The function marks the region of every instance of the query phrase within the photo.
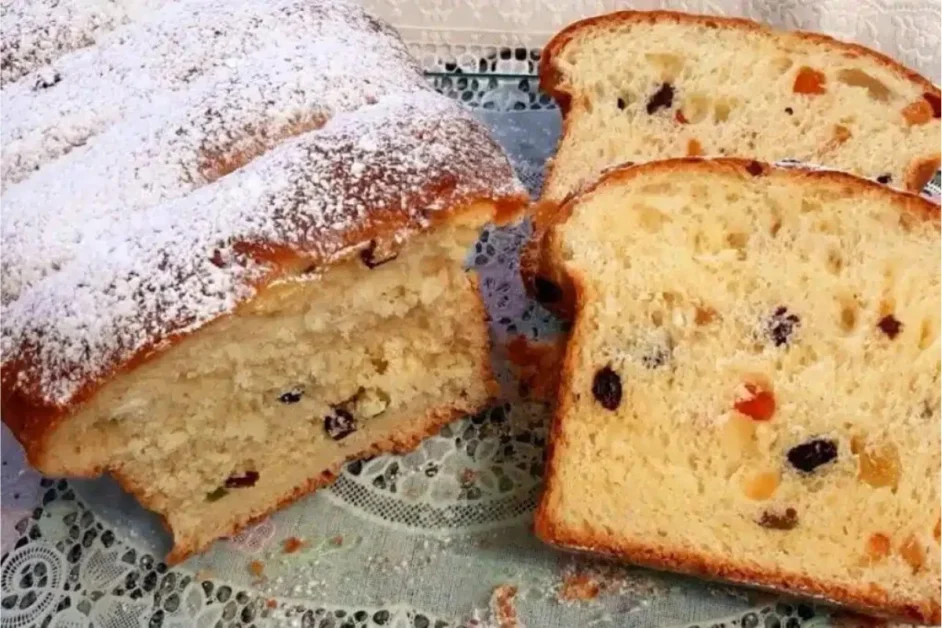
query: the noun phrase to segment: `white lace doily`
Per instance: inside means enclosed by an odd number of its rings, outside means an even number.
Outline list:
[[[503,47],[532,49],[541,47],[558,30],[577,19],[620,9],[666,9],[709,14],[745,17],[783,28],[819,31],[849,41],[861,43],[890,55],[923,74],[937,84],[940,80],[940,50],[942,39],[939,26],[942,8],[937,0],[573,0],[430,0],[418,2],[402,2],[398,0],[364,0],[366,6],[395,25],[420,55],[427,67],[449,57],[456,57],[464,71],[474,71],[479,50]],[[520,63],[503,63],[501,68],[519,73]]]
[[[539,492],[548,415],[539,403],[516,400],[454,423],[410,453],[350,463],[334,484],[177,567],[168,568],[159,560],[170,544],[158,521],[106,479],[84,483],[44,479],[26,467],[18,446],[3,427],[0,628],[98,626],[112,628],[295,626],[310,628],[509,626],[489,604],[495,589],[516,586],[515,608],[530,628],[586,626],[679,626],[759,628],[794,628],[828,624],[828,610],[774,599],[762,594],[563,555],[540,544],[529,531],[531,513]],[[623,5],[615,2],[450,2],[434,0],[407,6],[388,0],[367,2],[400,27],[423,60],[437,89],[477,109],[507,149],[530,191],[539,189],[544,162],[554,148],[560,121],[551,100],[538,92],[534,72],[544,38],[570,19]],[[791,27],[816,28],[879,47],[937,79],[939,71],[939,2],[826,0],[702,2],[636,2],[633,7],[671,6],[706,12],[743,14]],[[536,336],[557,331],[559,323],[524,295],[517,273],[518,250],[528,234],[525,227],[485,230],[467,260],[478,269],[497,341],[518,333]]]

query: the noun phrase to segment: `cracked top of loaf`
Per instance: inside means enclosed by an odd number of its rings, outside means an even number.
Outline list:
[[[352,3],[311,0],[255,0],[239,3],[238,12],[225,0],[139,3],[107,3],[110,12],[53,12],[51,0],[4,6],[2,108],[2,388],[4,419],[24,441],[38,437],[50,421],[92,394],[111,374],[127,369],[252,298],[259,288],[287,274],[312,273],[355,254],[375,241],[399,241],[456,216],[479,201],[492,201],[498,222],[520,209],[526,197],[504,154],[479,122],[458,104],[432,91],[396,33]],[[44,46],[34,27],[47,7],[49,42]],[[73,30],[55,20],[78,20]]]

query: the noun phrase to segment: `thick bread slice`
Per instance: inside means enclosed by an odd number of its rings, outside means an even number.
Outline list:
[[[347,459],[409,448],[456,416],[482,409],[495,391],[484,306],[463,261],[484,224],[516,220],[528,199],[504,153],[469,111],[431,89],[397,33],[352,2],[341,0],[244,0],[235,12],[228,0],[186,0],[166,4],[71,53],[56,48],[52,65],[3,85],[0,112],[3,145],[0,238],[0,413],[37,469],[49,476],[95,476],[106,471],[165,521],[175,538],[168,562],[178,561],[329,481]],[[70,25],[82,32],[81,12]]]
[[[664,12],[623,11],[577,22],[556,35],[545,49],[540,70],[541,87],[553,95],[564,112],[564,132],[555,158],[550,165],[540,203],[534,210],[535,242],[523,260],[524,274],[535,294],[558,298],[547,304],[565,315],[569,310],[568,287],[547,276],[537,282],[540,271],[538,241],[561,201],[584,185],[591,184],[604,169],[617,164],[698,155],[747,157],[771,162],[789,158],[829,166],[915,192],[920,190],[940,165],[940,91],[926,79],[878,52],[817,34],[775,31],[747,20]]]
[[[680,159],[615,170],[562,208],[563,221],[549,232],[547,254],[576,286],[577,312],[562,372],[545,492],[535,520],[538,536],[556,545],[619,556],[632,562],[816,596],[874,613],[939,622],[940,342],[939,208],[929,201],[841,173],[783,169],[743,160]]]

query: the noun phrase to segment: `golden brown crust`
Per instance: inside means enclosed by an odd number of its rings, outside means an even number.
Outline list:
[[[922,191],[927,183],[928,183],[938,170],[942,160],[942,156],[938,153],[924,159],[916,160],[907,168],[904,184],[907,190],[918,192]]]
[[[940,621],[939,604],[933,600],[926,600],[920,603],[903,601],[894,598],[885,590],[875,585],[857,586],[834,582],[824,582],[804,574],[764,569],[736,563],[721,556],[713,556],[694,551],[677,550],[637,543],[605,534],[574,531],[554,523],[541,508],[535,520],[535,533],[546,542],[575,550],[608,555],[648,567],[679,572],[701,577],[718,579],[790,593],[795,593],[847,605],[864,612],[935,625]]]
[[[519,383],[519,394],[523,397],[545,402],[554,401],[558,388],[558,375],[565,347],[566,338],[563,334],[544,341],[531,340],[521,335],[516,335],[505,344],[506,355],[512,371]]]
[[[574,377],[582,319],[579,314],[590,297],[586,281],[573,269],[556,256],[552,262],[565,273],[574,290],[575,322],[562,365],[556,407],[550,430],[545,474],[546,486],[535,515],[534,528],[538,537],[548,543],[572,549],[609,555],[642,565],[818,597],[870,613],[935,624],[940,622],[940,607],[937,598],[916,602],[894,598],[886,591],[875,586],[855,586],[844,583],[824,582],[804,574],[766,569],[734,562],[725,557],[641,543],[601,532],[569,529],[554,517],[560,452],[565,448],[562,421],[571,411],[572,395],[568,387]],[[561,225],[582,200],[603,187],[662,172],[677,171],[724,172],[744,177],[779,176],[792,178],[826,180],[841,184],[848,192],[863,191],[885,195],[897,202],[901,211],[939,224],[940,207],[921,197],[889,188],[874,182],[841,172],[774,167],[754,161],[735,158],[709,159],[681,158],[612,169],[591,187],[561,207],[553,225]],[[552,229],[546,255],[554,256]]]

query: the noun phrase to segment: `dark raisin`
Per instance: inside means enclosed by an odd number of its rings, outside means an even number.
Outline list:
[[[794,508],[789,507],[782,513],[778,513],[770,511],[764,511],[758,523],[761,526],[769,529],[782,530],[790,530],[796,527],[798,523],[797,513]]]
[[[623,110],[625,109],[627,105],[626,101],[622,98],[618,98],[617,101],[617,106],[619,110]]]
[[[789,107],[787,107],[786,106],[785,111],[788,115],[793,115],[794,111],[793,108]]]
[[[613,411],[619,407],[622,395],[622,387],[619,375],[608,365],[596,372],[593,380],[592,389],[593,396],[597,399],[604,408]]]
[[[891,182],[892,178],[893,177],[889,174],[883,174],[879,176],[878,176],[876,180],[880,183],[883,184],[887,184]]]
[[[335,440],[340,440],[356,431],[357,427],[356,421],[352,415],[347,411],[341,408],[335,408],[334,414],[324,417],[324,429],[331,438]]]
[[[938,118],[942,117],[942,103],[940,103],[940,96],[932,93],[927,92],[923,94],[924,99],[931,105],[933,112],[934,117]]]
[[[537,300],[542,303],[557,303],[563,296],[561,288],[557,284],[542,276],[537,275],[534,280],[534,286]]]
[[[303,395],[303,390],[299,388],[293,388],[279,396],[279,402],[286,404],[291,404],[298,403],[301,399]]]
[[[225,257],[220,249],[214,249],[213,254],[210,259],[210,262],[215,266],[219,268],[225,268],[226,264]]]
[[[787,345],[796,327],[800,326],[800,319],[797,315],[790,313],[786,307],[780,306],[774,312],[767,323],[766,330],[766,334],[775,346]]]
[[[372,269],[392,261],[398,257],[398,253],[377,256],[377,242],[374,240],[370,242],[368,247],[360,251],[360,257],[362,261],[368,268]]]
[[[750,174],[754,176],[760,176],[763,172],[763,167],[761,163],[757,161],[753,160],[746,167],[746,171]]]
[[[802,472],[812,472],[818,467],[832,461],[837,457],[838,449],[835,441],[828,439],[815,439],[796,446],[789,450],[787,454],[787,459],[792,466]]]
[[[878,326],[883,333],[892,340],[898,335],[902,327],[902,323],[896,319],[893,315],[887,315],[878,322]]]
[[[51,77],[43,76],[41,75],[34,84],[34,90],[48,89],[61,82],[61,76],[58,72],[54,72]]]
[[[653,114],[660,109],[665,108],[669,108],[673,105],[674,89],[669,83],[663,83],[659,89],[651,96],[647,103],[646,109],[648,114]]]
[[[228,477],[225,481],[225,488],[241,488],[254,486],[259,478],[259,473],[255,471],[250,470],[241,475],[235,475]]]
[[[206,502],[213,502],[217,501],[229,493],[224,487],[220,487],[206,495]]]

